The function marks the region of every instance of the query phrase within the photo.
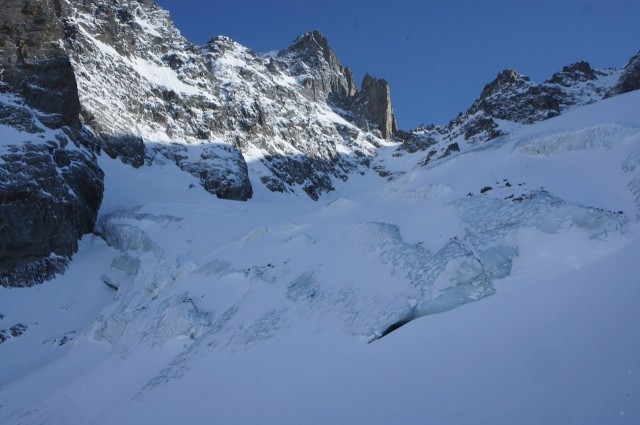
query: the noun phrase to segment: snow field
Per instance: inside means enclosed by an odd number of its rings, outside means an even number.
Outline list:
[[[245,203],[222,201],[191,185],[196,179],[169,163],[132,169],[102,156],[100,163],[106,173],[106,193],[98,230],[112,246],[88,234],[68,273],[48,284],[27,289],[1,291],[0,313],[29,325],[26,334],[2,344],[0,354],[9,366],[0,378],[0,422],[10,424],[72,424],[197,423],[205,420],[223,423],[446,423],[450,424],[535,423],[625,424],[640,421],[640,354],[638,261],[640,242],[637,163],[639,116],[626,111],[640,109],[640,93],[632,93],[574,110],[555,119],[521,128],[491,149],[472,149],[428,169],[405,167],[402,176],[386,182],[373,173],[355,175],[315,203],[304,197],[261,192],[258,198]],[[72,332],[76,332],[71,345],[40,347],[40,342]],[[388,146],[379,151],[379,162],[394,161]],[[64,322],[59,306],[68,305],[73,317]],[[105,275],[117,291],[102,281]]]

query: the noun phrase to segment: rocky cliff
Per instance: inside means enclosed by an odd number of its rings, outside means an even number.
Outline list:
[[[356,95],[358,89],[350,69],[342,66],[334,52],[329,46],[328,40],[318,31],[313,31],[299,37],[288,47],[277,54],[276,58],[289,69],[289,74],[298,78],[308,98],[315,101],[324,101],[329,100],[337,104],[349,104],[351,99]]]
[[[93,229],[103,192],[103,174],[97,165],[94,150],[96,142],[90,133],[81,127],[79,119],[80,105],[73,68],[66,53],[59,44],[65,32],[60,2],[53,1],[29,2],[10,0],[3,2],[0,23],[0,109],[0,173],[0,285],[23,286],[41,282],[64,270],[72,254],[77,251],[79,238]]]
[[[622,74],[614,86],[606,93],[606,97],[609,97],[640,89],[640,52],[632,58],[629,61],[622,71]]]
[[[0,24],[0,236],[0,284],[23,285],[39,282],[64,269],[81,236],[93,229],[103,193],[103,175],[95,156],[103,153],[135,168],[174,165],[199,179],[205,190],[222,199],[246,200],[252,197],[258,184],[272,191],[318,198],[354,173],[363,174],[372,168],[385,176],[390,175],[373,162],[379,147],[403,138],[404,142],[395,155],[419,152],[419,164],[427,164],[508,133],[514,127],[553,117],[570,108],[638,87],[638,55],[622,70],[593,70],[586,61],[565,67],[541,85],[512,70],[501,71],[468,110],[445,126],[430,125],[405,133],[397,129],[388,82],[366,75],[359,89],[350,69],[342,65],[324,36],[315,30],[299,37],[278,53],[259,54],[221,35],[201,46],[188,42],[175,27],[168,13],[151,0],[53,0],[31,1],[4,0]]]
[[[182,37],[167,13],[152,2],[121,1],[111,2],[96,0],[71,4],[67,19],[69,30],[65,45],[78,79],[83,122],[99,135],[105,152],[135,166],[169,160],[200,179],[204,187],[218,197],[241,200],[251,198],[254,184],[265,184],[270,190],[282,192],[302,191],[314,199],[333,188],[333,179],[345,180],[352,170],[365,166],[379,142],[394,135],[385,126],[373,135],[367,122],[380,122],[379,116],[368,116],[370,109],[361,111],[358,120],[350,116],[348,107],[360,93],[348,68],[342,66],[322,35],[314,31],[299,37],[289,47],[274,55],[260,55],[226,37],[216,37],[204,46],[196,46]],[[371,100],[371,102],[389,102],[383,108],[390,108],[390,97]],[[347,114],[341,114],[346,104]]]
[[[0,282],[4,285],[28,285],[41,282],[64,269],[81,236],[93,229],[103,192],[103,174],[95,160],[100,151],[136,168],[172,163],[198,178],[205,189],[221,199],[249,200],[257,183],[273,191],[304,194],[314,199],[333,189],[335,180],[347,180],[351,172],[364,172],[377,147],[396,132],[388,84],[367,77],[364,89],[359,91],[350,70],[341,64],[325,38],[317,30],[301,36],[278,54],[260,55],[225,37],[217,37],[201,47],[188,42],[174,26],[168,13],[149,0],[3,1],[0,22],[0,124],[3,138],[0,148]]]
[[[297,38],[291,46],[278,53],[277,58],[283,62],[284,67],[289,69],[290,75],[296,77],[305,89],[306,98],[316,101],[327,101],[332,105],[343,109],[347,117],[362,130],[371,131],[379,131],[383,139],[391,139],[397,133],[397,127],[391,99],[390,88],[387,82],[382,79],[378,79],[366,74],[363,80],[359,91],[351,71],[341,65],[325,37],[316,30]]]
[[[31,107],[49,115],[46,122],[50,127],[77,126],[80,107],[73,68],[66,53],[59,43],[64,36],[65,29],[61,19],[61,7],[59,1],[31,1],[7,0],[2,3],[2,16],[0,20],[0,66],[2,80]]]
[[[361,128],[365,128],[380,131],[382,137],[387,139],[393,137],[397,132],[397,126],[391,100],[390,89],[388,84],[385,80],[374,78],[367,74],[364,78],[362,84],[362,91],[356,94],[350,108],[356,119],[357,125]]]

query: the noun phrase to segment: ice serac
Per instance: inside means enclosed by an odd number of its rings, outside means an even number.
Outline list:
[[[618,82],[607,92],[606,97],[610,97],[616,95],[625,93],[640,89],[640,52],[633,57],[632,57],[623,70]]]
[[[90,134],[81,127],[79,119],[80,106],[74,73],[68,57],[59,44],[66,30],[61,17],[62,5],[56,1],[26,2],[9,0],[2,3],[3,14],[0,23],[0,125],[9,139],[2,140],[0,147],[0,286],[27,286],[41,282],[64,270],[73,253],[77,251],[79,238],[92,230],[103,195],[103,173],[97,165],[94,151],[95,141]]]

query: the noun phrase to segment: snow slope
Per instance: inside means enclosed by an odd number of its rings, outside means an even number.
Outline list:
[[[640,309],[640,265],[636,259],[640,248],[640,92],[634,92],[575,109],[559,117],[513,130],[512,134],[420,168],[412,168],[418,155],[393,156],[394,146],[379,149],[379,164],[394,172],[387,182],[372,172],[353,177],[316,203],[306,198],[260,191],[247,203],[217,200],[171,163],[134,169],[102,156],[106,191],[96,235],[85,237],[68,273],[45,286],[22,289],[0,288],[1,328],[22,322],[28,330],[0,344],[0,424],[279,423],[528,424],[534,423],[631,424],[640,422]],[[72,343],[45,344],[67,335]]]

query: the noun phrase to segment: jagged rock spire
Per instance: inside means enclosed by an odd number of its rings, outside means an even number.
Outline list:
[[[385,79],[377,79],[366,73],[362,83],[362,90],[355,97],[351,109],[356,119],[357,125],[361,128],[367,128],[369,124],[373,124],[381,133],[385,139],[391,138],[397,131],[397,126],[392,104],[389,85]]]
[[[293,64],[291,71],[292,75],[302,76],[307,75],[307,80],[303,83],[308,90],[311,100],[326,100],[330,98],[337,98],[340,102],[355,95],[357,91],[357,86],[350,69],[341,65],[335,53],[330,47],[326,38],[318,31],[311,31],[297,38],[290,46],[279,53],[279,57],[288,57],[299,61]]]
[[[378,129],[382,136],[387,139],[392,138],[397,131],[397,127],[392,105],[389,86],[385,80],[374,78],[367,74],[363,80],[360,92],[350,69],[341,65],[335,53],[330,47],[326,38],[318,31],[311,31],[299,37],[287,48],[277,55],[281,58],[295,59],[290,62],[290,74],[307,79],[302,82],[308,97],[314,101],[325,100],[339,107],[352,112],[357,126],[364,130]]]

